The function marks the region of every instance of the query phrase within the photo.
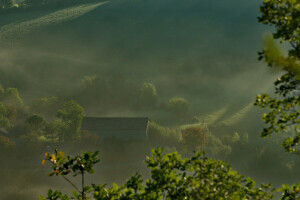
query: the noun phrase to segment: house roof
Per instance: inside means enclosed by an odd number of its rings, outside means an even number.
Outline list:
[[[149,118],[145,117],[84,117],[82,123],[82,129],[85,130],[135,130],[146,130],[148,125]]]

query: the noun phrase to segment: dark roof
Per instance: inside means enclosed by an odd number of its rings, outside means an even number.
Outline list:
[[[147,128],[149,119],[146,117],[84,117],[82,123],[82,129],[85,130],[146,130]]]

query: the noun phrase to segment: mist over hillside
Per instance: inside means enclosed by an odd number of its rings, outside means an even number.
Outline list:
[[[270,165],[286,168],[273,154],[284,155],[283,150],[268,151],[276,144],[280,150],[277,139],[267,142],[259,137],[262,128],[261,111],[253,106],[256,94],[272,90],[274,78],[279,74],[271,70],[257,60],[257,53],[261,48],[263,35],[269,30],[257,23],[258,9],[261,1],[232,0],[222,1],[200,0],[113,0],[88,3],[54,9],[32,10],[0,14],[0,86],[17,88],[26,105],[31,109],[33,100],[43,97],[57,97],[61,101],[76,99],[84,108],[86,116],[130,116],[147,117],[163,125],[182,129],[189,126],[207,125],[216,137],[231,136],[236,132],[249,136],[249,141],[258,145],[255,151],[259,156],[250,156],[246,162],[239,162],[248,154],[249,148],[240,148],[237,144],[231,145],[239,151],[236,155],[237,160],[230,160],[227,156],[221,157],[232,162],[233,167],[260,181],[268,181],[270,177],[276,185],[279,178],[288,182],[296,178],[292,176],[296,168],[275,177],[271,174],[276,170],[269,170],[264,161],[270,159]],[[7,199],[28,198],[45,191],[50,186],[57,186],[55,181],[51,180],[41,183],[40,176],[45,175],[45,170],[29,172],[30,168],[20,172],[19,179],[12,181],[13,187],[2,184]],[[99,174],[91,179],[104,183],[121,182],[129,175],[137,170],[147,175],[141,161],[133,164],[124,164],[120,170],[104,158],[104,165],[97,168]],[[189,121],[178,120],[167,109],[168,101],[173,97],[183,97],[190,105],[188,116]],[[135,101],[139,96],[139,92],[144,83],[154,84],[157,94],[157,106],[143,108]],[[110,147],[100,147],[106,150],[107,155],[116,155],[124,150],[123,145],[117,145]],[[19,187],[32,177],[32,186],[12,194],[12,190]],[[129,143],[128,152],[136,152],[136,148],[145,149],[134,143]],[[6,173],[4,180],[8,181],[12,178]],[[294,160],[286,155],[286,163]],[[34,164],[40,162],[40,158],[34,158]],[[18,171],[18,166],[14,166],[13,170]],[[254,163],[255,159],[261,159],[258,163]],[[64,184],[59,184],[60,188],[65,188]],[[293,166],[299,166],[296,161]],[[262,166],[261,170],[254,170]],[[56,110],[52,110],[55,116]]]
[[[124,78],[137,82],[149,81],[154,83],[162,96],[183,95],[196,102],[203,101],[207,99],[211,102],[221,96],[229,102],[239,99],[249,99],[259,91],[265,90],[271,85],[270,76],[257,60],[256,51],[261,47],[261,40],[264,30],[256,22],[257,11],[259,2],[235,1],[226,2],[196,1],[120,1],[116,0],[104,3],[97,3],[90,5],[81,5],[59,10],[48,11],[38,11],[26,13],[6,14],[1,19],[0,39],[11,48],[1,49],[1,79],[3,85],[12,86],[18,86],[23,94],[34,94],[57,90],[64,86],[76,89],[83,76],[96,74],[101,77],[108,78],[116,74],[121,74]]]

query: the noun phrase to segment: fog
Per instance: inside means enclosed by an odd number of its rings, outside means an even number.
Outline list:
[[[248,133],[250,140],[258,145],[257,152],[263,151],[262,146],[276,149],[267,156],[278,154],[289,161],[295,158],[284,153],[277,141],[270,141],[258,137],[264,124],[260,121],[262,110],[253,106],[256,94],[264,92],[272,92],[273,82],[279,74],[270,70],[264,63],[257,60],[257,52],[261,49],[263,35],[271,30],[257,22],[258,10],[261,1],[232,0],[222,1],[198,0],[111,0],[111,1],[83,4],[65,8],[24,11],[0,14],[0,84],[6,88],[13,87],[18,88],[20,95],[28,106],[36,98],[57,96],[62,99],[77,98],[85,110],[85,116],[145,116],[162,125],[174,127],[205,122],[213,133],[221,137],[221,134]],[[48,167],[40,164],[46,148],[42,147],[31,156],[32,160],[24,160],[17,162],[18,158],[13,156],[1,166],[0,199],[6,200],[25,199],[37,199],[37,195],[45,195],[48,188],[70,189],[62,179],[47,176]],[[111,184],[112,182],[123,183],[132,173],[139,171],[147,177],[148,173],[142,160],[149,153],[149,149],[133,143],[121,148],[100,147],[100,157],[107,158],[111,157],[117,164],[108,159],[96,168],[96,175],[89,179],[94,182]],[[269,169],[265,163],[254,164],[254,158],[245,156],[250,149],[243,149],[235,160],[224,157],[234,168],[260,182],[289,183],[295,180],[296,170],[287,173]],[[159,109],[134,109],[134,94],[129,91],[138,91],[144,82],[153,83],[157,89]],[[176,121],[163,108],[170,98],[176,96],[185,98],[190,104],[190,116],[196,116],[198,120],[194,122]],[[98,76],[101,83],[120,95],[109,94],[111,99],[106,100],[106,93],[89,96],[84,96],[82,82],[84,76]],[[64,146],[61,149],[74,155],[82,150]],[[34,151],[24,147],[29,153]],[[276,163],[276,157],[270,163]],[[273,173],[278,173],[278,177],[274,177]],[[299,167],[299,160],[294,164]],[[121,160],[122,156],[129,161]],[[130,161],[131,156],[136,158]],[[250,162],[252,165],[245,168]]]

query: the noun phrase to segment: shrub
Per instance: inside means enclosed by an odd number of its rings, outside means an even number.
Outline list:
[[[150,199],[155,200],[164,199],[168,200],[197,199],[253,199],[267,200],[273,197],[269,191],[270,185],[263,184],[259,187],[256,187],[255,182],[251,179],[243,176],[232,170],[226,162],[206,158],[203,153],[197,153],[189,159],[182,159],[176,152],[167,154],[162,154],[162,149],[152,150],[152,155],[146,159],[146,163],[151,172],[151,178],[144,182],[141,175],[137,174],[130,177],[125,184],[118,186],[115,183],[111,189],[104,185],[86,185],[84,181],[85,174],[89,174],[94,173],[93,166],[99,161],[97,158],[98,153],[83,152],[82,156],[71,157],[69,156],[65,157],[63,152],[56,152],[51,155],[45,153],[46,159],[42,161],[43,165],[47,161],[51,163],[52,171],[48,176],[60,176],[70,183],[74,189],[72,199],[78,199],[85,200],[89,199],[104,200],[119,200],[124,199],[131,200],[145,200]],[[64,195],[61,191],[53,191],[49,189],[47,199],[58,199],[65,200],[69,199],[68,195]],[[82,181],[80,188],[69,179],[68,175],[81,176]],[[40,195],[39,200],[46,199]]]
[[[61,120],[65,125],[64,140],[65,142],[74,140],[79,138],[80,136],[80,132],[83,116],[84,118],[84,110],[78,103],[73,100],[66,102],[63,107],[63,109],[59,109],[57,112],[57,117],[61,119]]]
[[[182,135],[182,139],[181,143],[185,151],[192,152],[196,151],[199,152],[207,143],[206,135],[204,132],[203,128],[199,127],[189,127],[185,129],[184,128]]]
[[[140,91],[140,97],[139,95],[141,105],[144,107],[152,107],[156,106],[157,100],[157,92],[154,84],[150,83],[144,83],[141,88]]]
[[[157,146],[171,146],[171,147],[175,146],[179,143],[182,138],[181,131],[178,129],[173,129],[161,126],[153,122],[151,122],[149,126],[148,134],[148,138],[152,145]]]
[[[178,117],[184,117],[188,114],[189,108],[189,103],[183,98],[178,97],[174,97],[169,100],[168,109],[171,113]]]
[[[7,128],[11,126],[10,123],[9,119],[7,117],[7,109],[5,105],[1,102],[0,103],[0,127],[3,128]]]
[[[0,149],[6,149],[15,147],[15,143],[11,141],[8,137],[1,135],[0,136]]]
[[[23,101],[19,95],[19,93],[18,89],[14,88],[7,88],[5,92],[5,96],[4,101],[5,102],[16,107],[20,107],[23,106]]]
[[[227,145],[224,145],[221,140],[213,135],[212,133],[208,132],[206,136],[207,140],[207,145],[205,146],[205,150],[208,154],[208,155],[220,157],[218,156],[224,156],[230,154],[232,150],[231,146]]]
[[[43,117],[42,117],[38,115],[34,114],[35,115],[28,116],[25,122],[26,125],[30,132],[33,132],[40,133],[44,127],[46,123],[46,122]]]

